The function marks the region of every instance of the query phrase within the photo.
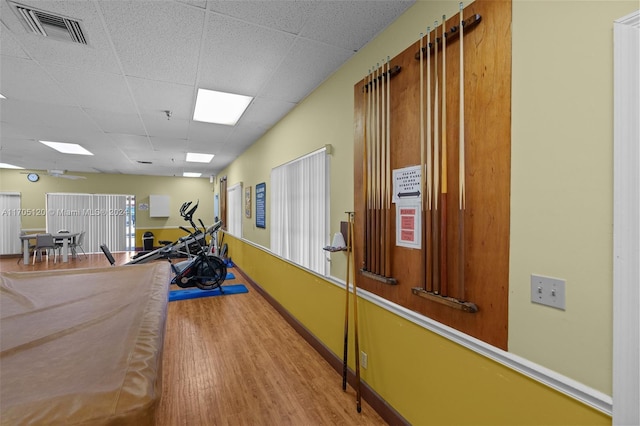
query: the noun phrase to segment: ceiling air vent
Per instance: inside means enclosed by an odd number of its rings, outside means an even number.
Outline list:
[[[16,4],[14,4],[17,11],[27,28],[36,34],[43,36],[65,41],[69,41],[86,45],[87,41],[79,21],[71,19],[61,16]]]

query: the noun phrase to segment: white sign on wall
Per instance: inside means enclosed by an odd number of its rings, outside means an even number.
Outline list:
[[[403,200],[414,200],[421,201],[421,168],[419,165],[398,169],[393,169],[393,202],[397,203]]]

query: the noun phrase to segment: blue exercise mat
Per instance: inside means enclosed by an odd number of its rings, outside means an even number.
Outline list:
[[[235,279],[235,275],[231,272],[227,272],[227,276],[226,274],[225,280],[228,280]]]
[[[169,301],[185,300],[189,299],[206,297],[237,294],[248,293],[248,290],[245,285],[239,284],[237,285],[230,285],[222,286],[222,291],[218,288],[211,290],[202,290],[198,288],[194,288],[175,290],[169,291]]]

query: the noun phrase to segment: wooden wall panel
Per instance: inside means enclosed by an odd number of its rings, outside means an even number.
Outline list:
[[[465,84],[466,208],[464,212],[464,264],[465,300],[478,306],[477,313],[464,312],[413,294],[412,287],[425,287],[426,251],[421,250],[395,246],[395,203],[391,210],[391,276],[397,280],[397,285],[386,284],[361,273],[357,276],[359,286],[394,302],[425,315],[500,348],[507,350],[510,177],[511,91],[511,1],[477,0],[464,9],[465,19],[475,14],[481,15],[481,22],[466,32],[464,38]],[[419,87],[420,63],[416,58],[420,45],[417,33],[415,43],[391,60],[391,67],[400,66],[402,70],[391,78],[391,170],[419,165],[421,161]],[[449,296],[460,298],[457,289],[460,261],[458,190],[459,96],[459,40],[453,36],[447,43],[446,53],[447,137],[447,177],[448,183],[446,227],[446,249]],[[364,266],[366,205],[364,163],[366,82],[365,78],[354,87],[355,105],[355,204],[356,215],[355,260],[358,271]],[[459,15],[447,19],[446,28],[458,25]],[[442,55],[439,51],[438,62],[440,74]]]

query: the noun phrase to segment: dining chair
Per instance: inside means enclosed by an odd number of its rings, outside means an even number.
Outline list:
[[[57,260],[57,248],[53,236],[49,233],[44,234],[36,234],[36,243],[34,249],[34,255],[33,262],[35,263],[37,253],[45,250],[48,256],[49,254],[49,250],[53,250],[54,254],[54,264]]]
[[[82,231],[70,244],[69,246],[74,256],[77,256],[77,250],[78,248],[82,251],[85,256],[86,259],[88,257],[87,256],[82,246],[84,241],[85,231]]]

